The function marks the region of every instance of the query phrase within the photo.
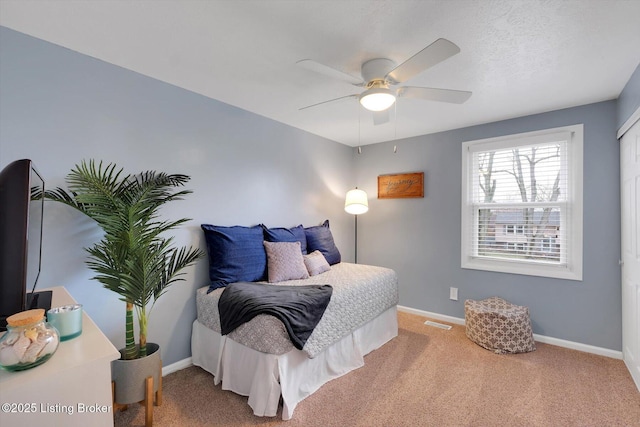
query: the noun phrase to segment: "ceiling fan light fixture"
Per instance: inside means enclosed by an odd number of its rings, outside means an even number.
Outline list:
[[[390,89],[382,87],[374,87],[362,93],[359,97],[359,101],[364,108],[371,111],[384,111],[393,105],[396,100],[396,96]]]

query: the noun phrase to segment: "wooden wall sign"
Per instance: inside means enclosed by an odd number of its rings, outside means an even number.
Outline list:
[[[382,175],[378,176],[378,199],[393,198],[420,198],[424,197],[424,172],[417,172],[414,173]]]

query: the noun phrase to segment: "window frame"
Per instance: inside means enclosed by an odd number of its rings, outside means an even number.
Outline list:
[[[583,147],[584,133],[583,124],[555,128],[491,138],[463,142],[462,147],[461,233],[461,268],[490,271],[582,281],[583,264]],[[567,236],[566,259],[559,265],[519,260],[504,260],[479,256],[474,242],[477,237],[474,226],[475,218],[472,194],[474,189],[473,152],[490,151],[542,144],[558,138],[559,134],[563,134],[566,138],[567,195],[561,227]],[[514,228],[513,236],[517,235]]]

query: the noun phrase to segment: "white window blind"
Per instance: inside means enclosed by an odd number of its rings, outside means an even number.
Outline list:
[[[581,162],[582,158],[581,141],[577,150],[575,128],[465,143],[463,147],[463,170],[462,267],[558,277],[575,278],[581,277],[581,219],[581,181]],[[579,156],[580,166],[575,165]],[[577,267],[580,273],[576,275]]]

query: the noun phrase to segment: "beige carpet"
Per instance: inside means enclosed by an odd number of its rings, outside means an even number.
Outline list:
[[[212,375],[194,366],[164,377],[164,401],[162,406],[154,408],[154,425],[159,426],[329,426],[590,426],[640,426],[640,395],[622,361],[538,343],[536,352],[514,355],[497,355],[474,344],[465,337],[463,326],[454,325],[449,331],[423,325],[425,318],[399,312],[399,336],[384,346],[365,357],[365,366],[325,385],[297,406],[292,420],[285,422],[279,416],[275,418],[254,417],[245,397],[214,387]],[[144,408],[133,404],[128,410],[115,415],[115,426],[144,426]]]

